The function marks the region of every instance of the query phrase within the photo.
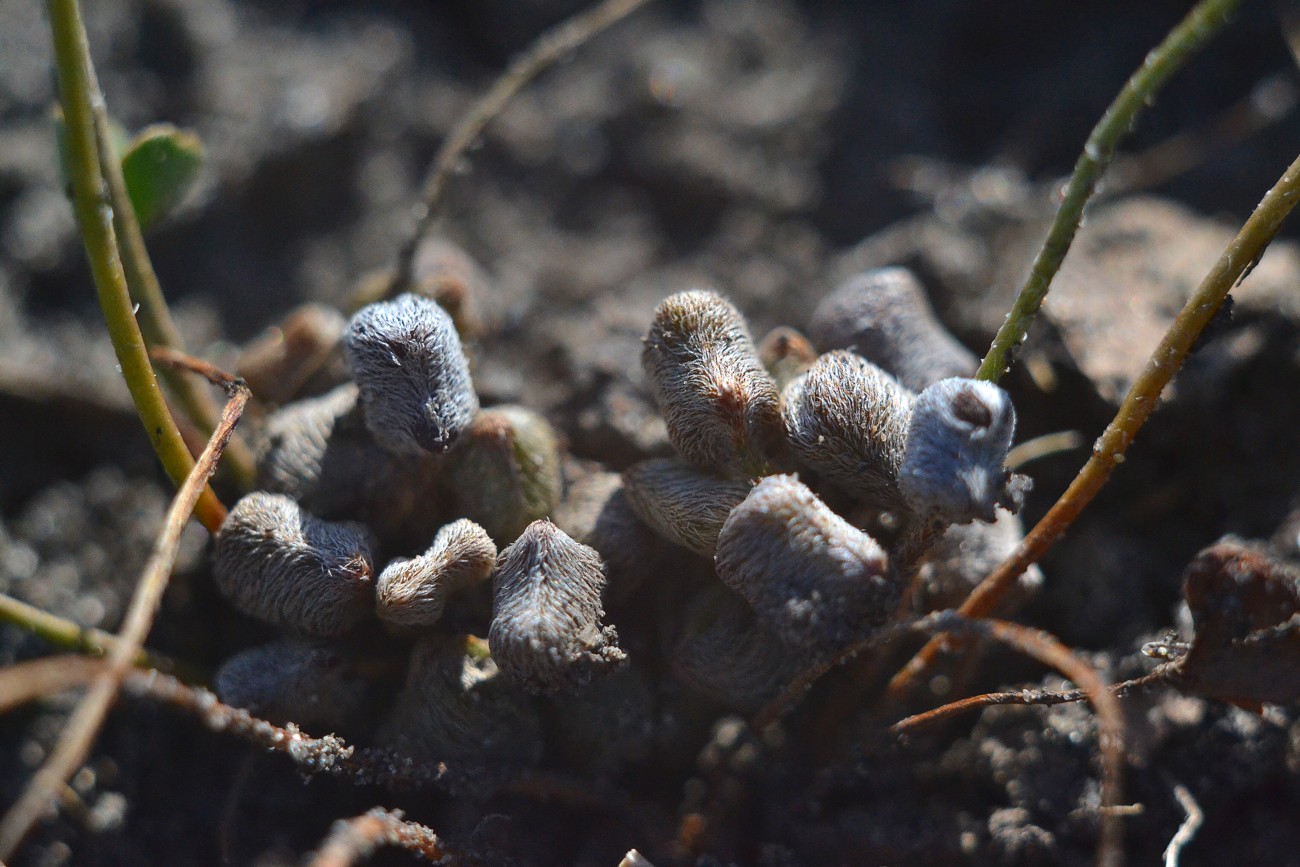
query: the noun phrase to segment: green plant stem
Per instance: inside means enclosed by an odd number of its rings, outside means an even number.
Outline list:
[[[113,223],[129,294],[138,307],[136,316],[140,330],[147,344],[185,352],[184,342],[170,315],[167,303],[146,247],[141,228],[127,189],[120,162],[112,147],[108,114],[93,67],[87,57],[85,61],[92,94],[91,106],[94,119],[101,171],[105,180],[113,215]],[[164,368],[156,371],[179,408],[205,438],[211,435],[222,412],[213,397],[199,381],[178,370]],[[231,440],[224,456],[225,464],[242,490],[254,488],[256,480],[255,462],[247,445],[237,436]]]
[[[87,254],[106,325],[125,380],[150,441],[167,474],[178,487],[184,482],[195,464],[162,397],[135,315],[113,228],[113,210],[106,197],[100,165],[91,99],[97,98],[91,86],[88,44],[76,0],[48,0],[59,89],[66,121],[69,162],[74,209]],[[193,513],[211,533],[219,529],[225,518],[225,509],[209,487],[200,497]]]
[[[1119,141],[1134,126],[1137,117],[1174,73],[1223,28],[1241,0],[1202,0],[1145,59],[1142,65],[1131,77],[1090,134],[1063,193],[1063,198],[1043,245],[1034,261],[1026,281],[976,374],[977,379],[996,382],[1008,369],[1012,352],[1024,339],[1072,243],[1082,219],[1084,207],[1095,191],[1098,181],[1113,159]]]
[[[1195,340],[1214,316],[1230,291],[1261,257],[1300,197],[1300,158],[1296,159],[1262,200],[1174,320],[1122,402],[1119,411],[1093,447],[1093,453],[1069,487],[1008,558],[974,589],[958,610],[964,617],[981,618],[990,614],[1023,572],[1049,549],[1100,491],[1156,406],[1162,392],[1186,358]],[[946,648],[943,640],[932,640],[891,680],[886,694],[899,700],[916,684],[924,680],[938,655]]]
[[[4,594],[0,594],[0,619],[35,635],[57,648],[98,657],[106,656],[116,642],[116,637],[97,629],[85,627]],[[141,650],[135,655],[134,664],[142,667],[171,669],[168,665],[153,657],[147,651]]]

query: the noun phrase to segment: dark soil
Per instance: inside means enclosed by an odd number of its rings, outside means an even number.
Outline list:
[[[844,276],[869,265],[908,263],[924,279],[948,328],[980,355],[1002,319],[1055,202],[1051,194],[1122,81],[1187,9],[1186,1],[864,3],[711,0],[653,5],[595,40],[523,92],[491,126],[450,186],[440,230],[484,266],[487,332],[475,350],[475,382],[484,404],[519,403],[545,413],[575,456],[616,469],[670,450],[637,360],[654,305],[678,289],[714,285],[742,308],[757,336],[780,324],[804,328],[815,303]],[[300,777],[293,767],[165,707],[123,699],[73,786],[83,802],[33,832],[19,864],[290,864],[317,845],[333,821],[378,805],[397,807],[489,863],[613,865],[633,846],[656,864],[1086,864],[1094,857],[1098,823],[1096,724],[1088,705],[992,708],[898,744],[866,710],[827,736],[815,723],[848,679],[833,672],[769,740],[757,740],[733,717],[705,703],[671,704],[676,686],[665,676],[651,732],[575,735],[552,708],[549,762],[582,755],[579,776],[624,790],[630,800],[605,812],[520,797],[398,793]],[[307,300],[345,308],[365,275],[392,264],[431,154],[468,105],[537,33],[585,4],[563,0],[349,3],[121,0],[86,3],[91,41],[110,109],[128,129],[163,120],[196,129],[210,156],[201,191],[149,240],[155,263],[190,348],[232,368],[239,348]],[[119,381],[56,166],[48,113],[54,91],[41,4],[17,0],[0,11],[0,591],[87,625],[116,628],[170,496]],[[1233,315],[1194,357],[1106,490],[1043,563],[1044,586],[1017,618],[1058,635],[1118,681],[1151,670],[1139,647],[1189,623],[1179,595],[1184,566],[1224,533],[1272,543],[1275,556],[1300,562],[1300,255],[1289,231],[1241,290]],[[1290,115],[1133,198],[1117,196],[1095,207],[1043,321],[1007,382],[1020,414],[1019,439],[1070,429],[1093,441],[1173,313],[1295,153],[1300,117]],[[1164,687],[1126,700],[1129,765],[1124,798],[1142,809],[1125,821],[1129,863],[1155,863],[1185,816],[1172,791],[1185,785],[1206,815],[1181,864],[1300,863],[1300,719],[1295,704],[1255,713]],[[1210,123],[1269,76],[1294,89],[1295,67],[1269,4],[1248,4],[1235,22],[1170,85],[1125,144],[1131,154]],[[220,600],[207,572],[204,534],[192,527],[150,646],[204,670],[273,635]],[[54,740],[71,702],[67,697],[0,719],[0,804],[11,804]],[[1025,523],[1038,519],[1084,462],[1086,447],[1036,461]],[[988,650],[968,691],[1061,683],[1018,657]],[[0,662],[47,654],[42,642],[6,625],[0,632]],[[677,841],[683,815],[710,817],[696,854]],[[665,575],[658,605],[671,611],[679,578]]]

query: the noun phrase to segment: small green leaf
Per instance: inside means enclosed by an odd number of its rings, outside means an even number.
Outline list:
[[[193,132],[179,129],[169,124],[158,124],[147,127],[139,132],[122,155],[122,169],[128,192],[141,227],[146,229],[158,223],[178,206],[197,178],[205,156],[201,142]]]

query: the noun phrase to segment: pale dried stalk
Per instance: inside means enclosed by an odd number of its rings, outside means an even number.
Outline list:
[[[967,712],[993,706],[1015,705],[1034,706],[1048,706],[1082,701],[1088,699],[1088,694],[1082,689],[1060,691],[1035,689],[1023,689],[1012,691],[980,694],[957,700],[933,709],[904,718],[891,726],[890,731],[896,734],[907,734],[916,729],[948,720]],[[1139,678],[1110,685],[1107,689],[1117,698],[1122,698],[1140,690],[1159,684],[1168,683],[1170,679],[1169,669],[1161,667]]]
[[[1204,821],[1204,813],[1189,790],[1179,783],[1173,790],[1175,798],[1186,813],[1184,821],[1171,839],[1163,854],[1163,867],[1178,867],[1182,851],[1193,839]]]
[[[404,819],[401,811],[376,807],[359,816],[336,821],[325,841],[307,863],[308,867],[348,867],[368,858],[378,849],[385,846],[400,847],[431,861],[454,864],[458,859],[443,860],[450,855],[443,842],[431,828]]]
[[[133,669],[128,671],[121,685],[124,693],[161,702],[198,718],[208,730],[237,736],[260,748],[288,756],[305,773],[317,773],[345,778],[357,785],[384,785],[396,788],[424,788],[441,783],[448,774],[444,762],[420,763],[385,749],[357,749],[334,735],[317,738],[306,734],[294,723],[279,726],[256,717],[245,710],[222,703],[213,693],[157,671]],[[108,670],[107,661],[77,656],[62,656],[19,663],[0,670],[0,713],[5,713],[24,703],[49,697],[65,690],[87,687]]]
[[[546,69],[605,29],[611,26],[645,4],[648,0],[606,0],[544,33],[523,53],[517,56],[506,70],[458,123],[440,147],[423,187],[422,200],[416,210],[417,223],[411,235],[399,251],[396,270],[388,288],[389,296],[410,287],[415,256],[421,241],[431,228],[437,215],[437,206],[448,179],[465,152],[478,138],[486,126],[525,85]]]
[[[80,688],[93,681],[96,675],[104,670],[104,662],[90,657],[73,655],[61,655],[22,662],[0,669],[0,715],[6,714],[25,704],[43,699],[76,688]]]
[[[0,820],[0,859],[7,862],[41,813],[84,760],[122,681],[136,657],[151,626],[176,558],[181,534],[212,474],[250,395],[241,381],[230,386],[230,396],[221,419],[206,447],[176,495],[138,583],[116,644],[111,648],[105,670],[101,672],[70,718],[53,752],[29,783],[21,797]]]

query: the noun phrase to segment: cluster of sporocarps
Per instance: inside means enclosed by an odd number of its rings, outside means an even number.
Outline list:
[[[417,757],[479,767],[518,768],[541,758],[548,711],[583,701],[582,714],[559,713],[564,730],[587,718],[619,750],[618,726],[643,734],[665,701],[694,701],[737,710],[758,707],[801,669],[870,634],[908,603],[925,608],[952,604],[1022,536],[1016,512],[1029,482],[1004,466],[1015,428],[1015,409],[1001,388],[969,378],[976,361],[937,321],[915,277],[901,268],[865,272],[827,297],[814,314],[808,337],[781,328],[756,348],[738,309],[712,290],[675,293],[656,308],[641,359],[678,457],[648,459],[617,474],[567,456],[545,418],[519,406],[480,407],[454,318],[427,296],[412,293],[362,308],[340,337],[351,380],[322,395],[288,404],[265,419],[258,448],[263,488],[238,502],[216,541],[214,575],[221,590],[240,610],[284,629],[289,637],[231,658],[217,678],[222,698],[268,716],[330,728],[373,725],[378,740]],[[591,761],[590,741],[575,750]]]

